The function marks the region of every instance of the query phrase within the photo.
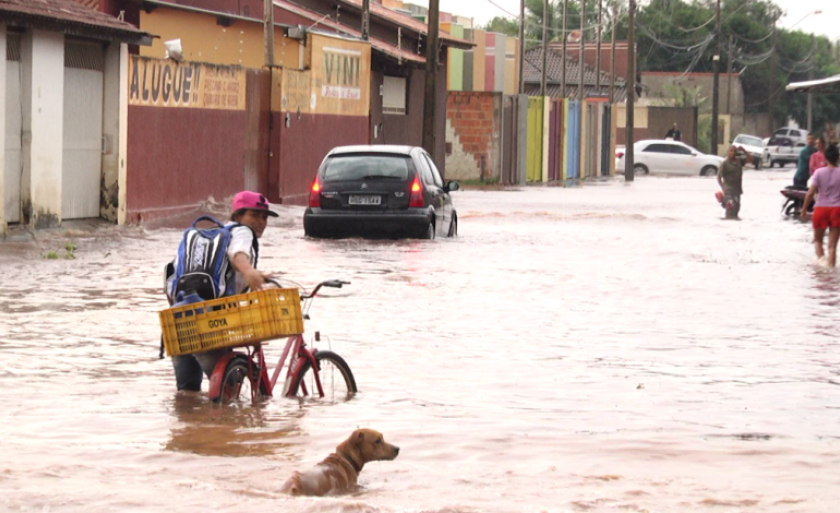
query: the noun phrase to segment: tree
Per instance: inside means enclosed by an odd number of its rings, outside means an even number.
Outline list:
[[[824,37],[812,39],[812,35],[780,29],[776,33],[775,54],[772,45],[772,26],[782,11],[774,2],[765,0],[721,0],[721,62],[726,63],[728,59],[726,43],[731,35],[733,42],[733,72],[741,72],[746,112],[767,112],[769,95],[774,94],[774,119],[782,120],[789,116],[803,126],[807,123],[806,94],[784,92],[784,86],[793,81],[806,80],[811,67],[816,78],[831,76],[840,73],[837,47]],[[639,71],[698,72],[712,72],[714,50],[713,39],[715,30],[713,2],[704,0],[651,0],[648,4],[637,7],[637,61]],[[830,96],[814,94],[814,127],[821,127],[826,122],[840,122],[840,102],[831,101]],[[616,39],[627,39],[627,18],[620,15],[616,31]],[[620,12],[626,12],[626,0],[618,0]],[[772,67],[770,59],[775,59],[775,74],[771,76]],[[727,72],[725,63],[720,73]],[[811,51],[816,40],[816,51]]]
[[[519,37],[519,24],[517,21],[501,16],[496,16],[485,25],[482,29],[488,32],[492,32],[504,34],[511,37]]]

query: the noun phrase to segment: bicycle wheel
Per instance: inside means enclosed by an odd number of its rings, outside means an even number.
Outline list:
[[[342,357],[330,351],[318,351],[315,355],[315,359],[318,366],[318,373],[324,393],[324,399],[331,401],[342,401],[349,398],[358,391],[353,374],[348,365]],[[300,396],[318,396],[315,374],[312,370],[310,361],[305,361],[290,389],[291,395]]]
[[[226,368],[223,377],[220,396],[216,400],[223,404],[239,403],[252,401],[252,391],[254,383],[259,373],[259,368],[252,364],[252,369],[254,373],[254,381],[249,377],[249,359],[243,356],[232,358]],[[258,397],[263,397],[268,395],[265,383],[261,383]]]

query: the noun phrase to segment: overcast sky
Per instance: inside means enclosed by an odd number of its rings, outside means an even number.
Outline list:
[[[828,37],[833,41],[840,39],[840,0],[774,0],[787,14],[779,21],[782,27],[788,28],[794,25],[805,33],[814,33]],[[520,7],[520,0],[440,0],[440,7],[443,11],[474,18],[477,24],[483,24],[498,15],[506,16],[505,10],[514,15],[518,15]],[[407,0],[419,5],[428,5],[428,0]],[[823,11],[820,15],[812,14],[800,22],[802,18],[818,9]],[[589,0],[588,5],[597,5],[595,0]],[[492,4],[497,4],[500,8]]]

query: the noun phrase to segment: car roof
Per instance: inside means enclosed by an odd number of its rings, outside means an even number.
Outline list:
[[[634,143],[634,145],[639,144],[661,143],[662,144],[674,144],[678,145],[689,146],[680,141],[667,140],[663,139],[648,139],[646,140],[642,140]]]
[[[394,145],[356,145],[352,146],[342,146],[334,148],[327,155],[332,156],[343,154],[361,153],[388,154],[411,155],[414,151],[422,149],[416,146]]]

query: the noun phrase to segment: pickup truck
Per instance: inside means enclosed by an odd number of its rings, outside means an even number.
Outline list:
[[[762,158],[765,165],[771,168],[777,164],[782,167],[789,163],[796,164],[801,150],[805,147],[805,143],[801,142],[795,142],[791,139],[786,137],[772,137],[765,148]]]

